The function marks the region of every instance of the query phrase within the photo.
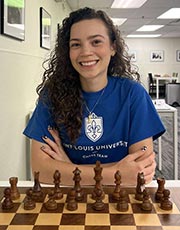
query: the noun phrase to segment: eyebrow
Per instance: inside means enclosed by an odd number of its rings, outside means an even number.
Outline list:
[[[105,37],[104,36],[100,34],[95,34],[97,35],[92,35],[88,37],[88,40],[93,39],[97,37],[100,37],[104,39]],[[74,41],[80,41],[80,39],[78,38],[73,38],[69,40],[71,41],[69,42]]]

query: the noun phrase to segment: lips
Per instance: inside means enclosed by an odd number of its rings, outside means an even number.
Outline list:
[[[85,66],[93,66],[94,65],[99,61],[97,60],[93,61],[80,62],[80,65]]]

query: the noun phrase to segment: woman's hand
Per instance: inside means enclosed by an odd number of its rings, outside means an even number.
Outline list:
[[[43,145],[41,148],[41,150],[47,154],[52,158],[56,160],[61,161],[70,162],[70,161],[65,152],[62,146],[58,131],[57,130],[50,127],[48,127],[48,130],[53,137],[54,139],[54,141],[53,141],[49,138],[45,136],[43,139],[46,143],[48,145]]]
[[[140,150],[133,153],[132,153],[127,156],[120,161],[116,164],[116,167],[120,170],[122,178],[122,183],[125,184],[130,184],[135,185],[137,181],[137,175],[139,172],[143,172],[146,183],[147,183],[151,182],[154,176],[155,172],[156,165],[155,158],[155,153],[153,152],[146,154],[146,150]]]

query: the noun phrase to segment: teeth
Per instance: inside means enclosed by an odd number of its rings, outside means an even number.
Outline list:
[[[81,65],[86,66],[88,66],[96,64],[96,61],[91,61],[89,62],[81,62]]]

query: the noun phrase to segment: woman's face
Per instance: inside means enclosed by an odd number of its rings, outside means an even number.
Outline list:
[[[79,74],[82,85],[93,81],[97,82],[100,80],[107,80],[107,71],[111,56],[115,54],[114,48],[110,41],[107,29],[104,23],[99,19],[92,19],[88,20],[83,20],[72,25],[70,33],[70,40],[69,44],[70,48],[70,59],[72,64],[75,69]]]

